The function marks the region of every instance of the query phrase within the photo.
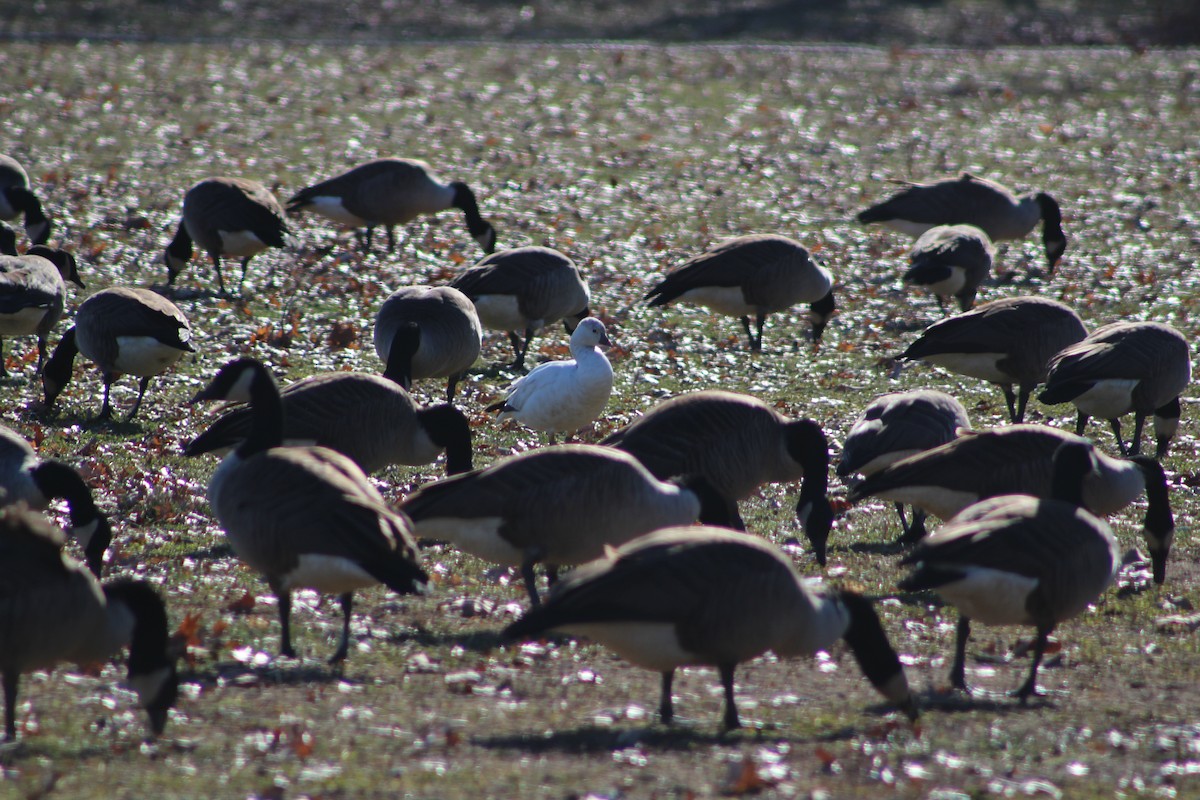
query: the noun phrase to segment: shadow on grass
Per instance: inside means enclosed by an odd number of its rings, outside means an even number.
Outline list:
[[[872,734],[860,726],[844,726],[820,734],[798,733],[772,726],[749,725],[729,732],[719,730],[716,717],[710,721],[681,720],[677,717],[672,726],[654,722],[641,727],[585,725],[564,730],[472,737],[472,744],[485,748],[501,750],[509,749],[535,753],[553,752],[583,754],[608,752],[634,747],[663,751],[686,751],[701,747],[748,742],[758,744],[788,743],[793,746],[841,741]],[[895,713],[895,708],[886,702],[867,707],[863,712],[869,716],[882,717]]]
[[[397,645],[411,643],[426,647],[460,647],[467,651],[479,653],[488,653],[506,644],[512,644],[503,639],[498,631],[474,631],[466,633],[438,633],[422,628],[413,628],[386,639],[390,645]]]
[[[344,681],[355,682],[345,676],[343,665],[334,666],[321,659],[314,658],[296,659],[278,657],[266,665],[256,666],[234,661],[219,662],[206,669],[180,672],[180,681],[198,683],[205,686],[219,686],[225,688],[256,688],[264,685],[287,686],[318,684],[327,684]]]

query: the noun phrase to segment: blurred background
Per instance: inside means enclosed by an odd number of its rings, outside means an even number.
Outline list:
[[[754,42],[844,42],[893,46],[994,46],[1093,45],[1126,47],[1181,46],[1200,43],[1200,0],[592,0],[291,0],[287,2],[252,0],[0,0],[0,37],[11,40],[140,39],[184,41],[238,37],[332,42],[383,43],[441,40],[531,41]]]

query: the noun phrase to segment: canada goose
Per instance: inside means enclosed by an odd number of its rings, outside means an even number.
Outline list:
[[[555,433],[562,433],[568,436],[594,421],[603,411],[611,394],[613,379],[613,369],[599,346],[612,346],[604,326],[598,319],[589,317],[580,322],[569,339],[572,359],[543,363],[515,381],[507,390],[505,398],[488,406],[486,410],[498,412],[498,420],[514,419],[532,429],[549,433],[551,445],[555,443]]]
[[[812,260],[807,249],[794,240],[778,235],[748,235],[734,238],[721,243],[672,270],[644,296],[651,307],[665,305],[677,300],[705,306],[720,314],[739,317],[746,331],[752,351],[761,351],[764,321],[769,314],[786,310],[801,302],[809,303],[814,342],[819,342],[825,327],[835,310],[832,276],[829,271]],[[757,335],[751,330],[750,314],[755,315]]]
[[[36,510],[45,510],[52,499],[61,498],[67,502],[72,526],[69,532],[79,543],[84,552],[87,565],[98,578],[101,574],[104,555],[113,538],[109,521],[97,508],[90,490],[77,471],[60,461],[40,461],[28,441],[9,427],[0,424],[0,507],[22,502]]]
[[[0,336],[20,336],[36,334],[38,353],[37,371],[40,372],[45,361],[47,340],[50,332],[61,317],[64,309],[66,288],[64,281],[69,280],[84,289],[74,257],[68,252],[39,245],[30,248],[24,256],[0,255]],[[7,376],[7,371],[0,338],[0,376]]]
[[[419,562],[407,517],[392,511],[360,468],[346,456],[324,447],[283,447],[283,402],[273,376],[261,363],[246,357],[229,362],[191,401],[220,400],[249,403],[251,418],[249,434],[222,462],[210,480],[208,496],[216,517],[224,528],[236,555],[263,575],[278,599],[281,625],[281,655],[295,657],[290,636],[290,599],[293,588],[306,588],[339,595],[344,616],[340,643],[329,663],[337,663],[347,657],[354,590],[382,583],[400,594],[423,591],[429,579]]]
[[[850,499],[856,502],[870,496],[913,504],[942,519],[948,521],[974,502],[997,495],[1026,494],[1047,499],[1054,479],[1054,453],[1066,444],[1093,446],[1083,438],[1044,425],[1015,425],[977,432],[964,432],[952,442],[907,458],[874,472],[851,490]],[[1082,479],[1082,505],[1096,515],[1108,516],[1126,507],[1144,493],[1148,503],[1143,527],[1157,584],[1165,580],[1166,563],[1175,533],[1166,475],[1160,464],[1151,458],[1114,459],[1097,450]]]
[[[940,366],[950,371],[996,384],[1003,392],[1012,422],[1022,422],[1029,396],[1035,387],[1046,379],[1049,360],[1060,350],[1083,339],[1087,333],[1079,315],[1062,303],[1039,297],[1025,296],[1002,299],[983,304],[970,311],[934,323],[900,355],[899,360],[921,360]],[[1019,395],[1014,395],[1012,385],[1017,383]]]
[[[1040,499],[1025,495],[997,496],[973,505],[924,541],[900,563],[914,566],[912,573],[897,584],[905,592],[932,589],[959,610],[955,658],[949,678],[953,687],[965,690],[965,650],[972,619],[987,625],[1034,625],[1037,633],[1029,677],[1014,694],[1023,701],[1037,693],[1037,674],[1050,634],[1057,624],[1083,612],[1111,584],[1122,562],[1117,542],[1107,524],[1079,506],[1079,477],[1088,471],[1093,449],[1084,443],[1066,443],[1055,453],[1054,499]]]
[[[272,192],[259,182],[235,177],[212,177],[201,181],[190,188],[184,196],[182,218],[175,235],[165,251],[164,260],[168,268],[168,285],[173,285],[178,274],[185,268],[193,253],[193,242],[200,246],[211,258],[217,276],[220,294],[227,294],[221,270],[221,256],[239,257],[243,260],[240,285],[244,282],[248,264],[252,257],[271,247],[284,248],[290,235],[282,206]]]
[[[161,598],[147,582],[124,579],[102,585],[80,565],[62,554],[63,534],[20,504],[0,510],[0,619],[0,667],[5,698],[5,739],[15,740],[18,684],[21,673],[48,668],[61,661],[86,664],[104,660],[127,644],[130,648],[127,680],[149,717],[151,730],[156,736],[162,732],[177,695],[177,679],[173,657],[169,656],[167,615]]]
[[[539,603],[533,568],[538,561],[547,565],[553,583],[558,567],[580,564],[602,556],[605,545],[617,545],[655,529],[698,521],[721,524],[728,520],[727,504],[702,478],[660,482],[630,455],[605,447],[586,445],[556,445],[529,451],[498,461],[491,466],[422,486],[398,507],[412,520],[417,534],[424,539],[447,541],[457,548],[489,562],[520,567],[532,604]]]
[[[1135,414],[1135,427],[1129,453],[1139,454],[1144,419],[1153,413],[1158,458],[1163,458],[1177,430],[1181,411],[1179,397],[1191,381],[1191,362],[1187,341],[1176,329],[1164,324],[1152,322],[1118,322],[1100,328],[1081,341],[1062,350],[1050,362],[1046,385],[1039,398],[1045,404],[1073,403],[1078,410],[1076,433],[1081,435],[1090,416],[1108,419],[1122,454],[1128,452],[1121,436],[1119,417],[1131,411]]]
[[[314,445],[333,449],[352,459],[365,473],[372,473],[394,463],[415,466],[431,463],[445,449],[447,475],[472,469],[472,444],[469,422],[461,411],[447,404],[421,410],[406,390],[386,378],[368,374],[336,372],[316,375],[292,384],[281,391],[284,443]],[[184,455],[195,456],[211,452],[222,456],[249,436],[253,423],[253,409],[243,406],[227,411],[185,447]]]
[[[51,408],[70,379],[75,355],[80,352],[100,368],[104,383],[104,400],[96,420],[111,419],[110,391],[112,385],[123,373],[140,376],[138,397],[125,421],[130,420],[136,415],[151,378],[164,372],[188,352],[193,352],[190,324],[178,307],[162,296],[150,290],[130,287],[112,287],[91,295],[77,309],[74,326],[67,330],[44,368],[42,377],[46,406]]]
[[[956,297],[961,311],[969,311],[974,305],[978,288],[987,279],[991,272],[995,249],[986,233],[972,225],[935,226],[920,236],[909,253],[910,265],[903,278],[904,282],[924,287],[934,294],[940,308],[945,310],[944,297]]]
[[[428,164],[418,160],[381,158],[367,162],[337,176],[297,192],[287,202],[287,212],[312,211],[333,221],[355,228],[366,227],[366,235],[360,239],[364,250],[369,250],[374,226],[383,225],[387,231],[389,253],[395,249],[394,228],[425,214],[432,214],[451,208],[458,208],[464,212],[469,233],[486,253],[493,253],[496,242],[496,229],[480,215],[475,195],[465,182],[442,182]]]
[[[803,480],[796,511],[819,564],[826,564],[826,543],[834,516],[827,495],[829,458],[827,440],[819,425],[810,419],[789,420],[769,405],[751,396],[722,391],[710,390],[681,395],[660,403],[637,420],[606,438],[602,443],[632,454],[660,480],[687,473],[704,477],[733,506],[734,527],[745,528],[736,510],[736,502],[747,498],[764,483]]]
[[[717,666],[725,695],[724,730],[740,727],[734,695],[734,668],[770,650],[782,658],[812,654],[829,648],[840,638],[845,639],[869,682],[913,721],[919,714],[901,665],[869,600],[854,592],[833,590],[802,577],[785,554],[758,537],[721,529],[694,526],[660,530],[634,540],[571,572],[552,589],[546,604],[527,613],[504,630],[506,639],[525,640],[556,630],[593,639],[635,665],[662,673],[660,715],[665,724],[673,719],[672,686],[674,671],[683,665]]]
[[[49,238],[51,226],[36,195],[31,190],[31,184],[27,174],[19,162],[7,155],[0,154],[0,221],[11,221],[23,214],[25,231],[31,243],[35,245],[44,244]]]
[[[941,391],[921,389],[910,391],[884,394],[871,402],[852,425],[843,444],[841,457],[836,472],[843,480],[856,473],[869,476],[890,465],[908,457],[952,441],[961,429],[969,428],[970,422],[966,411],[957,399]],[[925,510],[913,505],[911,524],[906,520],[902,502],[896,502],[896,508],[902,527],[901,542],[917,541],[925,535]]]
[[[432,377],[447,377],[447,401],[452,403],[458,381],[480,356],[482,338],[481,324],[474,305],[466,295],[451,287],[413,287],[399,288],[385,300],[377,315],[374,328],[374,341],[376,353],[386,366],[384,375],[409,390],[412,381]]]
[[[544,247],[531,246],[507,250],[489,255],[455,278],[449,285],[472,299],[484,328],[507,332],[515,353],[512,368],[522,369],[534,334],[542,328],[562,319],[568,332],[572,332],[579,321],[589,315],[590,290],[574,261],[558,251]],[[524,331],[523,341],[517,331]]]
[[[861,224],[881,223],[894,230],[917,238],[932,226],[967,224],[981,228],[992,241],[1021,240],[1041,221],[1043,226],[1043,244],[1051,276],[1067,245],[1067,239],[1061,227],[1062,216],[1058,203],[1047,193],[1033,193],[1017,196],[1001,185],[964,172],[960,177],[929,184],[907,184],[903,190],[884,201],[860,212],[856,217]]]

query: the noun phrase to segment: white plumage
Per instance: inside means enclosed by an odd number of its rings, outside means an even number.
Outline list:
[[[573,359],[542,364],[512,384],[505,399],[488,407],[488,410],[499,411],[499,420],[512,418],[533,429],[549,433],[552,444],[556,433],[571,434],[595,420],[604,409],[610,396],[613,382],[613,371],[605,355],[598,349],[598,345],[611,346],[604,327],[598,319],[588,318],[580,322],[569,341]]]

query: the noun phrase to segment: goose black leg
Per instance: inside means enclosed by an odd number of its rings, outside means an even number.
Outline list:
[[[673,678],[674,670],[669,670],[661,673],[661,687],[659,712],[662,723],[668,725],[672,723],[674,718],[673,712],[672,693]]]
[[[1014,423],[1018,421],[1016,406],[1016,396],[1011,385],[1006,384],[1001,386],[1010,416],[1010,421]]]
[[[93,422],[109,421],[112,417],[112,409],[110,401],[111,385],[116,377],[107,373],[102,376],[104,384],[104,392],[101,410],[98,415],[94,418]]]
[[[725,708],[723,724],[723,729],[727,731],[737,729],[741,726],[734,695],[734,677],[735,665],[729,664],[723,664],[718,667],[722,686],[724,690],[725,700]]]
[[[1027,681],[1013,694],[1023,703],[1027,701],[1029,697],[1041,694],[1037,688],[1037,673],[1045,651],[1049,635],[1053,629],[1053,624],[1048,625],[1037,625],[1037,636],[1034,648],[1031,669]]]
[[[1134,456],[1139,455],[1142,436],[1146,415],[1139,412],[1135,412],[1135,424],[1132,442],[1129,448],[1129,455]]]
[[[766,315],[762,313],[756,314],[756,330],[757,334],[753,344],[752,349],[755,352],[762,352],[763,336],[763,331]]]
[[[1122,456],[1126,456],[1130,455],[1126,446],[1122,439],[1120,423],[1118,418],[1114,418],[1109,421],[1120,452]]]
[[[542,557],[542,553],[539,548],[533,548],[526,552],[526,556],[520,568],[521,573],[533,608],[540,607],[540,600],[536,585],[536,577],[534,571],[534,566]]]
[[[1031,390],[1021,387],[1019,391],[1015,416],[1013,422],[1018,423],[1023,422],[1023,418]]]
[[[343,613],[343,623],[341,640],[337,649],[329,661],[330,664],[336,664],[344,660],[348,654],[351,615],[353,604],[353,595],[351,591],[340,595],[340,603]]]
[[[3,341],[0,337],[0,377],[8,377],[8,372],[6,368],[5,361],[3,354]],[[41,363],[43,359],[44,351],[44,347],[39,337],[39,363],[38,372],[40,375],[41,369]]]
[[[970,632],[970,621],[968,617],[960,614],[956,634],[955,658],[950,672],[949,679],[951,687],[964,691],[968,691],[965,680],[965,667],[966,647]]]
[[[925,522],[926,516],[925,512],[915,507],[914,506],[910,525],[906,525],[901,536],[897,540],[899,544],[914,544],[925,538],[926,534]],[[902,504],[897,504],[898,509]],[[903,514],[901,516],[903,522]]]
[[[212,259],[214,268],[218,281],[219,291],[222,296],[227,296],[228,294],[223,279],[220,258],[219,256],[213,256]]]
[[[291,601],[290,592],[278,586],[271,586],[278,599],[278,607],[281,626],[281,638],[280,655],[295,659],[296,653],[291,643],[290,632],[290,619]]]
[[[1077,436],[1082,436],[1089,420],[1089,416],[1080,410],[1077,415],[1076,427],[1075,432]]]
[[[388,252],[390,253],[394,252],[395,248],[394,225],[386,225],[385,228],[387,234],[388,246]]]
[[[253,256],[247,256],[242,259],[241,266],[241,276],[239,284],[239,292],[246,279],[248,265],[252,257]]]
[[[747,316],[742,316],[740,319],[746,333],[751,351],[755,351],[755,338],[751,327],[750,318]]]
[[[140,408],[144,395],[151,380],[151,376],[143,376],[139,382],[139,392],[132,409],[126,418],[126,422],[131,421]]]

